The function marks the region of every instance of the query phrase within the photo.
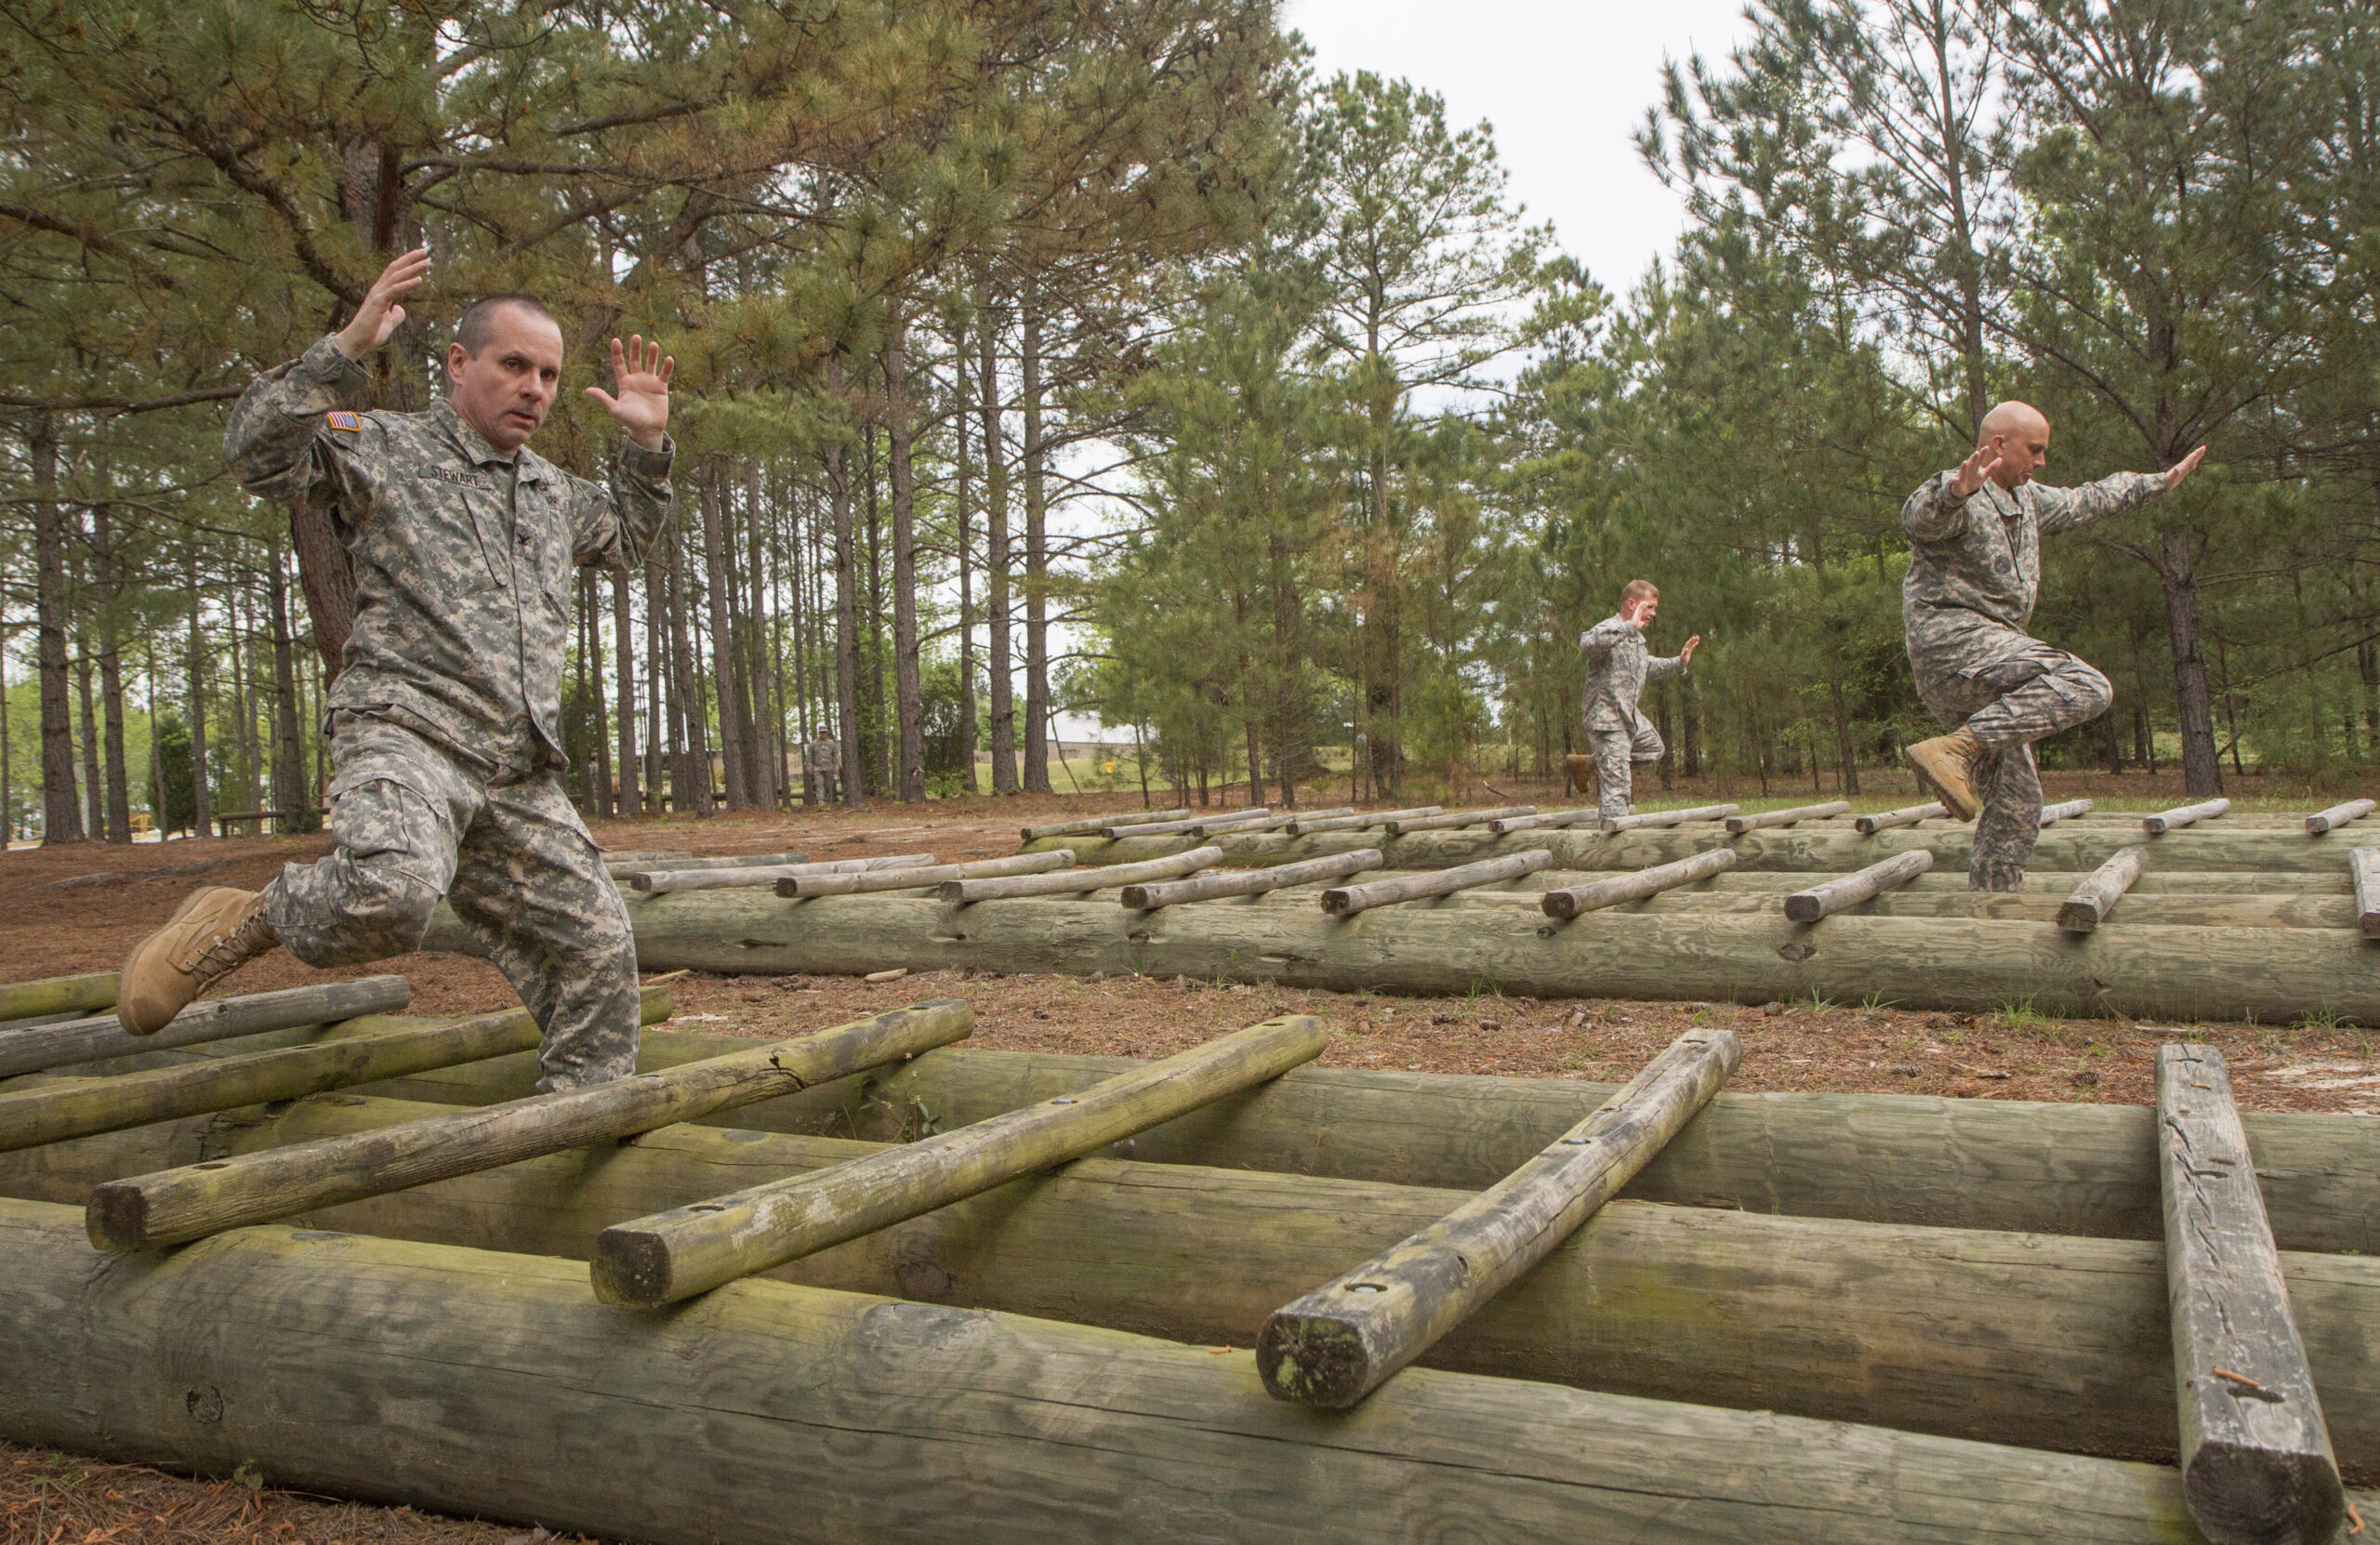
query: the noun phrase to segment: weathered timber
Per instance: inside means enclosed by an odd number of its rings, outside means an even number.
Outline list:
[[[1583,822],[1593,822],[1599,814],[1593,806],[1578,809],[1540,812],[1536,814],[1497,819],[1488,823],[1491,834],[1500,837],[1521,831],[1560,829]]]
[[[1838,878],[1789,894],[1783,902],[1783,914],[1793,922],[1807,923],[1820,920],[1857,905],[1862,904],[1931,868],[1935,860],[1930,852],[1912,852],[1897,854]]]
[[[1721,1094],[1628,1188],[1632,1197],[1756,1211],[1974,1229],[2153,1240],[2162,1237],[2153,1112],[2143,1107],[1893,1095]],[[1510,1172],[1609,1097],[1611,1084],[1308,1067],[1117,1144],[1119,1156],[1478,1191]],[[734,1126],[770,1131],[904,1139],[919,1107],[954,1127],[1075,1091],[1139,1065],[1133,1059],[958,1048],[933,1051],[886,1074],[840,1081],[736,1112]],[[2380,1252],[2380,1124],[2347,1115],[2288,1115],[2242,1112],[2278,1242],[2287,1250]],[[534,1054],[520,1053],[355,1088],[347,1093],[479,1105],[531,1093],[537,1073]],[[650,1071],[748,1048],[746,1038],[663,1028],[642,1037],[639,1066]],[[383,1018],[324,1029],[321,1038],[351,1037]],[[198,1062],[225,1049],[209,1047],[160,1055]]]
[[[0,1038],[15,1031],[47,1027],[90,1017],[79,1010],[70,1010],[58,1013],[28,1016],[20,1018],[0,1021]]]
[[[1047,825],[1021,827],[1020,840],[1028,844],[1042,838],[1080,834],[1088,835],[1100,833],[1116,823],[1112,816],[1101,815]],[[1188,817],[1191,812],[1187,807],[1170,810],[1140,812],[1140,820],[1148,823],[1162,823]]]
[[[691,857],[645,861],[627,861],[607,859],[607,867],[616,875],[623,870],[634,871],[640,868],[652,872],[669,872],[728,869],[760,866],[777,866],[801,864],[808,860],[807,852],[781,852],[720,857]]]
[[[1693,822],[1722,821],[1739,812],[1739,805],[1727,803],[1665,811],[1641,812],[1598,821],[1598,831],[1606,835],[1641,828],[1662,828]]]
[[[112,1008],[115,1002],[117,972],[108,971],[55,977],[0,985],[0,1021],[11,1021],[64,1012],[85,1012]]]
[[[2219,798],[2210,800],[2176,808],[2144,817],[2141,824],[2148,835],[2157,836],[2190,825],[2203,820],[2223,815],[2230,809],[2230,802],[2228,799]]]
[[[1048,873],[1072,866],[1074,860],[1071,851],[1061,849],[1050,852],[1023,854],[970,863],[884,869],[863,873],[801,875],[777,878],[774,888],[780,898],[806,898],[939,887],[942,883],[960,879]]]
[[[0,1037],[0,1077],[127,1054],[231,1038],[258,1033],[402,1010],[410,1000],[411,985],[402,975],[377,975],[192,1004],[152,1036],[136,1037],[126,1031],[112,1013]]]
[[[2126,926],[2355,929],[2353,902],[2346,897],[2171,891],[2128,898],[2119,920]],[[2036,893],[1918,890],[1912,882],[1845,909],[1842,915],[2056,922],[2063,897]],[[1785,891],[1730,891],[1705,885],[1691,885],[1623,905],[1630,913],[1672,916],[1686,914],[1784,915]],[[1518,890],[1464,891],[1446,899],[1444,905],[1461,908],[1496,907],[1542,908],[1545,891]],[[1302,905],[1302,895],[1282,891],[1251,905]]]
[[[1468,811],[1442,812],[1435,814],[1408,818],[1401,816],[1386,821],[1387,830],[1393,836],[1436,830],[1485,825],[1499,820],[1522,817],[1537,813],[1537,807],[1520,805]]]
[[[541,1038],[536,1024],[524,1009],[474,1016],[443,1023],[192,1063],[110,1078],[0,1091],[0,1150],[14,1149],[196,1114],[234,1109],[534,1048]],[[671,1007],[667,988],[642,988],[641,1009],[647,1018],[668,1018]]]
[[[1731,816],[1725,821],[1725,831],[1731,837],[1757,830],[1792,826],[1803,821],[1827,819],[1847,812],[1850,808],[1847,801],[1836,800],[1777,811]]]
[[[1444,808],[1440,806],[1425,806],[1395,811],[1322,817],[1301,814],[1295,816],[1282,830],[1292,837],[1323,832],[1350,830],[1384,825],[1394,821],[1440,814]]]
[[[1127,824],[1112,824],[1099,829],[1101,837],[1111,840],[1136,838],[1151,838],[1190,834],[1194,826],[1203,825],[1210,829],[1232,824],[1260,820],[1271,813],[1270,807],[1252,807],[1213,817],[1196,817],[1159,822],[1142,822]]]
[[[1213,870],[1188,878],[1123,886],[1118,900],[1125,908],[1149,910],[1174,905],[1244,894],[1257,894],[1285,888],[1340,878],[1378,866],[1382,855],[1376,848],[1263,869]]]
[[[1269,1393],[1281,1399],[1339,1410],[1353,1406],[1444,1337],[1563,1241],[1620,1189],[1714,1095],[1741,1059],[1739,1040],[1726,1030],[1694,1030],[1677,1039],[1599,1109],[1514,1174],[1395,1246],[1269,1315],[1256,1345],[1259,1370]]]
[[[2317,836],[2322,835],[2372,813],[2380,805],[2371,799],[2360,799],[2342,803],[2306,817],[2304,825],[2308,835]]]
[[[608,1302],[647,1306],[672,1302],[982,1193],[1012,1179],[1072,1160],[1220,1098],[1261,1084],[1316,1056],[1329,1043],[1329,1028],[1315,1016],[1292,1015],[1263,1022],[1085,1089],[810,1175],[770,1183],[608,1228],[598,1238],[589,1261],[596,1294]]]
[[[688,850],[604,850],[602,856],[605,865],[625,865],[637,863],[688,859],[695,856]]]
[[[910,1057],[968,1036],[975,1022],[964,999],[928,1000],[815,1033],[660,1072],[446,1115],[326,1142],[185,1166],[102,1184],[90,1195],[86,1227],[95,1247],[118,1252],[150,1248],[479,1171],[738,1108]]]
[[[2380,938],[2380,849],[2359,848],[2349,851],[2352,892],[2358,918],[2359,931],[2364,938]]]
[[[2346,865],[2342,861],[2332,874],[2146,870],[2132,887],[2135,894],[2286,897],[2292,899],[2349,898],[2352,892]],[[1903,886],[1903,892],[1939,891],[1966,895],[1995,894],[2038,894],[2062,900],[2081,877],[2074,870],[2028,870],[2022,892],[1973,892],[1964,868],[1949,868],[1937,853],[1937,868]],[[1805,875],[1793,872],[1737,869],[1712,880],[1712,890],[1787,892],[1808,883]]]
[[[307,1489],[671,1545],[780,1545],[791,1533],[830,1545],[945,1545],[955,1526],[985,1542],[1125,1538],[1147,1545],[1234,1538],[1380,1545],[1385,1498],[1417,1538],[1425,1521],[1455,1521],[1473,1538],[1657,1539],[1668,1545],[1905,1545],[1910,1539],[2093,1541],[2188,1538],[2188,1517],[2171,1468],[1592,1393],[1542,1383],[1417,1369],[1355,1414],[1329,1415],[1260,1398],[1251,1355],[1018,1316],[754,1280],[675,1314],[626,1315],[591,1299],[582,1268],[562,1261],[276,1227],[238,1231],[145,1261],[101,1268],[71,1208],[1,1203],[0,1434],[15,1442],[227,1474],[242,1464]]]
[[[1937,801],[1897,809],[1884,813],[1861,815],[1855,818],[1854,828],[1863,835],[1872,835],[1879,831],[1917,825],[1920,821],[1947,815],[1947,808]]]
[[[741,865],[715,869],[641,871],[629,876],[631,891],[659,894],[707,890],[771,888],[783,879],[810,876],[864,874],[915,869],[934,865],[935,854],[926,852],[797,864]]]
[[[1734,867],[1739,859],[1733,850],[1721,848],[1633,874],[1546,891],[1540,895],[1540,909],[1549,917],[1566,921],[1587,912],[1649,897],[1672,889],[1708,878]]]
[[[2160,1166],[2165,1223],[2170,1322],[2179,1419],[2179,1460],[2186,1501],[2201,1528],[2217,1545],[2316,1545],[2332,1539],[2345,1514],[2337,1466],[2223,1060],[2212,1047],[2169,1043],[2159,1049],[2157,1067]]]
[[[2094,801],[2086,798],[2043,806],[2039,815],[2039,825],[2044,826],[2090,812],[2094,808]]]
[[[1054,874],[945,881],[937,889],[941,903],[966,905],[993,900],[1067,895],[1139,882],[1179,878],[1210,865],[1221,856],[1219,848],[1202,847],[1170,858],[1091,868],[1075,868]]]
[[[1553,854],[1541,849],[1443,870],[1419,871],[1370,882],[1325,890],[1318,898],[1322,912],[1336,917],[1347,917],[1375,908],[1515,878],[1551,865]]]
[[[2083,880],[2059,906],[2056,919],[2060,929],[2084,934],[2095,930],[2137,880],[2147,862],[2148,850],[2135,845],[2119,851]]]
[[[1422,1366],[1973,1438],[2171,1461],[2176,1436],[2161,1245],[1861,1223],[1618,1200],[1418,1359]],[[1472,1193],[1091,1157],[773,1270],[767,1275],[805,1285],[1072,1320],[1204,1345],[1250,1345],[1272,1308],[1453,1212]],[[608,1224],[880,1152],[872,1142],[683,1126],[652,1132],[601,1157],[567,1153],[301,1215],[293,1226],[582,1259]],[[367,1133],[456,1109],[343,1095],[312,1096],[248,1126],[199,1118],[0,1156],[0,1195],[80,1205],[94,1186],[129,1174]],[[2343,1470],[2361,1478],[2380,1472],[2380,1261],[2291,1253],[2281,1260]]]
[[[1820,937],[1776,914],[1670,914],[1607,909],[1565,925],[1521,908],[1377,906],[1350,918],[1291,905],[1187,905],[1147,917],[1093,898],[985,902],[958,914],[933,902],[888,896],[827,898],[796,907],[734,891],[629,903],[641,964],[653,971],[683,968],[737,973],[850,974],[857,968],[1149,974],[1351,990],[1464,994],[1485,984],[1534,997],[1629,997],[1760,1003],[1808,997],[1893,1000],[1904,1008],[1988,1011],[2030,996],[2044,1014],[2283,1022],[2321,1011],[2380,1023],[2380,958],[2357,935],[2307,928],[2112,928],[2075,936],[2046,923],[1966,918],[1843,915]],[[1069,886],[1095,870],[962,883],[967,886]],[[1108,872],[1107,884],[1170,877]]]
[[[1227,819],[1218,822],[1199,822],[1189,827],[1188,834],[1194,837],[1203,837],[1211,833],[1285,830],[1300,819],[1298,812],[1283,812],[1254,819]],[[1354,806],[1323,809],[1313,812],[1314,817],[1327,819],[1355,814]]]

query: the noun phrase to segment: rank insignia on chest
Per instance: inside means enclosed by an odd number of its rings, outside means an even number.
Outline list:
[[[463,488],[484,491],[494,486],[484,475],[465,472],[444,468],[432,467],[421,470],[421,478],[441,482]]]
[[[348,410],[332,410],[325,415],[327,426],[331,429],[352,433],[360,433],[364,426],[360,415]]]

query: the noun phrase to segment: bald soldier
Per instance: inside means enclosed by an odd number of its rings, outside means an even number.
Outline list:
[[[635,566],[670,514],[668,384],[675,363],[639,337],[610,346],[615,392],[587,389],[626,432],[607,485],[567,475],[525,448],[556,401],[563,362],[562,332],[535,297],[499,295],[468,308],[446,355],[447,394],[423,413],[363,410],[371,378],[359,362],[388,340],[406,315],[399,298],[425,282],[430,257],[418,249],[389,264],[345,328],[256,380],[231,411],[226,459],[252,494],[327,509],[353,563],[358,611],[327,706],[334,851],[315,865],[290,865],[261,892],[204,888],[129,956],[119,981],[118,1017],[133,1034],[152,1034],[215,980],[278,944],[316,968],[354,964],[415,950],[442,895],[527,1004],[542,1032],[539,1089],[553,1090],[620,1077],[633,1071],[639,1017],[634,952],[623,903],[561,784],[559,689],[573,610],[574,565]]]
[[[2062,490],[2031,481],[2047,460],[2051,429],[2044,416],[2028,404],[2010,401],[1992,409],[1981,422],[1975,453],[1955,469],[1936,474],[1908,498],[1900,517],[1912,551],[1903,592],[1907,648],[1922,700],[1950,733],[1908,747],[1907,761],[1920,779],[1960,822],[1980,817],[1974,842],[1969,881],[1972,890],[2016,891],[2038,834],[2042,799],[2031,744],[2106,712],[2113,697],[2108,678],[2080,658],[2031,638],[2026,631],[2038,596],[2040,538],[2098,522],[2179,486],[2204,456],[2202,445],[2163,474],[2121,472],[2082,487]]]

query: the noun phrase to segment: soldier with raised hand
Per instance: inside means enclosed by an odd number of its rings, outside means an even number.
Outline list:
[[[567,475],[525,447],[555,403],[563,366],[562,331],[533,296],[491,296],[464,310],[446,357],[448,393],[421,414],[363,410],[369,377],[359,362],[389,340],[406,314],[400,299],[426,281],[430,254],[419,248],[390,263],[346,326],[255,381],[234,407],[226,434],[226,460],[251,493],[327,509],[353,563],[358,608],[339,674],[327,695],[334,852],[314,865],[290,865],[259,894],[221,887],[199,890],[128,957],[121,974],[117,1013],[127,1031],[152,1034],[220,976],[279,944],[317,968],[355,964],[415,950],[442,895],[483,953],[504,971],[541,1027],[541,1090],[611,1080],[633,1072],[639,1019],[634,952],[624,905],[561,782],[559,696],[575,565],[635,566],[670,515],[668,383],[674,365],[656,342],[612,340],[613,391],[587,389],[626,432],[607,485]]]
[[[1913,554],[1903,588],[1907,648],[1922,701],[1950,733],[1908,747],[1907,761],[1919,779],[1960,822],[1980,817],[1972,849],[1971,890],[2016,891],[2038,834],[2042,794],[2031,743],[2107,712],[2113,695],[2107,677],[2076,656],[2034,639],[2026,631],[2039,594],[2040,537],[2094,523],[2179,486],[2204,457],[2202,444],[2162,474],[2122,472],[2073,490],[2047,487],[2031,480],[2047,460],[2051,426],[2039,410],[2013,400],[1992,408],[1979,427],[1976,450],[1959,468],[1932,476],[1907,499],[1900,518]]]
[[[1649,582],[1639,578],[1624,587],[1620,612],[1582,634],[1580,646],[1588,671],[1582,709],[1585,730],[1599,776],[1599,819],[1613,819],[1632,813],[1633,763],[1658,761],[1666,750],[1657,728],[1639,712],[1638,702],[1646,682],[1684,674],[1701,640],[1699,634],[1687,640],[1677,657],[1651,657],[1643,637],[1659,611],[1659,589]]]

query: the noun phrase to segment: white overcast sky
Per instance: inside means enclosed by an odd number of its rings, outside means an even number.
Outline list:
[[[1408,79],[1442,96],[1457,127],[1489,121],[1516,200],[1526,205],[1532,223],[1551,218],[1561,243],[1614,295],[1624,295],[1655,258],[1668,253],[1684,225],[1679,205],[1642,164],[1630,139],[1646,107],[1658,100],[1662,60],[1699,52],[1716,60],[1749,33],[1740,0],[1286,0],[1284,22],[1305,36],[1320,75],[1366,70]]]

